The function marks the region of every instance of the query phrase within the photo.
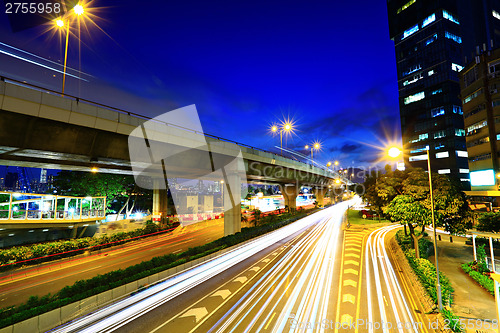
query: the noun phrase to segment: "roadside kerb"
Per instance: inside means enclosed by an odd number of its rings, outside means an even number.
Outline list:
[[[424,309],[425,313],[429,313],[433,311],[435,307],[435,304],[430,297],[425,289],[422,285],[418,277],[410,265],[406,256],[399,245],[394,237],[392,237],[389,242],[390,248],[394,257],[398,262],[402,270],[405,277],[409,281],[419,300]],[[440,332],[450,332],[450,330],[446,330],[444,321],[442,315],[438,313],[438,320],[439,328]]]

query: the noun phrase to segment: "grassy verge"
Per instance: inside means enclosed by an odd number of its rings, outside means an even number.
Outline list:
[[[250,228],[242,228],[241,232],[218,239],[202,246],[195,247],[178,254],[167,254],[129,267],[123,270],[119,269],[90,279],[77,281],[73,285],[65,287],[53,295],[49,294],[42,297],[32,296],[26,303],[16,306],[0,309],[0,328],[8,326],[63,306],[140,279],[151,275],[199,258],[282,227],[316,211],[316,209],[306,210],[280,215],[274,222]]]
[[[425,289],[435,304],[438,303],[436,283],[437,281],[437,275],[435,267],[428,259],[429,248],[432,246],[430,241],[425,238],[419,238],[419,250],[420,258],[416,258],[415,251],[412,247],[412,242],[409,236],[404,235],[403,230],[399,230],[396,234],[396,239],[403,251],[409,263]],[[440,279],[442,300],[443,304],[452,304],[453,299],[452,296],[454,289],[453,289],[449,280],[441,271],[440,274]],[[452,325],[453,321],[451,320],[459,318],[449,309],[443,309],[441,312],[444,318],[450,320],[450,328],[455,332],[464,332],[458,323]]]
[[[390,223],[390,221],[381,218],[379,222],[378,217],[370,218],[363,219],[360,215],[360,211],[351,209],[350,208],[347,212],[348,218],[349,223],[358,225],[361,224],[367,224],[386,223]]]

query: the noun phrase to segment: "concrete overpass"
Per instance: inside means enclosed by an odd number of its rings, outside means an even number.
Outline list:
[[[206,166],[196,167],[192,156],[202,156],[206,151],[197,147],[201,138],[210,148],[211,159],[215,155],[218,161],[230,161],[239,151],[243,159],[246,181],[256,183],[280,184],[285,200],[285,204],[295,209],[295,199],[301,186],[308,185],[316,188],[317,196],[321,198],[329,186],[339,186],[336,180],[341,179],[343,184],[350,182],[331,170],[320,168],[253,147],[199,132],[171,123],[167,123],[122,110],[70,96],[61,96],[60,93],[2,77],[0,84],[0,165],[88,171],[95,167],[101,172],[133,175],[133,168],[130,157],[129,136],[136,130],[150,124],[156,125],[158,135],[149,140],[150,145],[159,144],[165,150],[177,152],[175,170],[176,176],[191,179],[210,179],[210,175],[203,174]],[[231,234],[240,230],[241,211],[234,203],[225,199],[224,204],[226,213],[225,224],[225,234]],[[157,187],[154,192],[153,213],[166,212],[166,190]],[[190,154],[187,159],[178,143],[192,147],[194,151],[199,150],[199,154]],[[147,171],[155,173],[159,169]]]

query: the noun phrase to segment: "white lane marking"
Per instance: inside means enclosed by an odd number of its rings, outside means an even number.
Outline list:
[[[233,281],[233,282],[237,282],[244,283],[247,281],[247,278],[243,276],[239,277],[234,280]]]
[[[180,318],[192,316],[196,317],[195,318],[196,323],[202,318],[208,314],[208,312],[206,308],[204,307],[199,307],[201,308],[196,308],[188,310],[187,312],[180,316]]]
[[[227,289],[217,290],[214,294],[210,295],[213,296],[219,296],[223,298],[224,299],[225,299],[232,293]]]

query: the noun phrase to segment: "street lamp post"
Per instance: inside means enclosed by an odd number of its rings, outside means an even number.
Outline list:
[[[69,44],[70,22],[69,18],[65,20],[61,19],[57,19],[56,22],[57,27],[62,28],[66,25],[65,47],[64,63],[63,70],[62,89],[62,93],[64,96],[65,88],[65,81],[67,65],[68,45]],[[84,13],[84,8],[82,5],[78,4],[72,9],[77,16],[78,17]]]
[[[427,152],[428,167],[429,181],[430,192],[431,208],[431,216],[434,235],[434,247],[436,267],[437,281],[436,287],[437,289],[438,303],[438,307],[441,312],[443,308],[442,302],[442,298],[440,282],[440,278],[438,260],[437,243],[436,228],[435,224],[434,207],[433,196],[432,179],[430,161],[430,148],[428,145]]]
[[[274,125],[271,127],[271,131],[274,132],[275,132],[279,131],[280,135],[280,142],[281,156],[283,156],[283,135],[283,131],[285,131],[287,133],[291,131],[292,129],[292,124],[287,122],[288,123],[284,123],[281,127],[276,126],[278,125]]]
[[[435,266],[436,264],[436,284],[438,303],[438,307],[441,312],[443,308],[442,301],[442,297],[440,281],[440,277],[438,259],[437,241],[435,219],[434,208],[433,195],[432,178],[430,160],[430,148],[431,147],[427,146],[427,162],[429,178],[430,197],[431,203],[431,215],[434,238]],[[396,147],[389,148],[388,154],[390,157],[395,158],[399,156],[402,152],[402,151]]]

